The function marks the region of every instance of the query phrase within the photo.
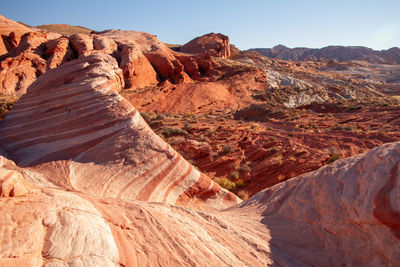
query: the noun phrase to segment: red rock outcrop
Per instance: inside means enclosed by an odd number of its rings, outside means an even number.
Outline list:
[[[230,58],[230,50],[229,37],[219,33],[218,34],[210,33],[205,35],[198,37],[192,40],[183,46],[179,48],[180,52],[192,54],[208,54],[212,56],[224,58]]]
[[[0,33],[2,36],[2,41],[7,50],[2,53],[3,57],[0,63],[0,94],[20,96],[25,93],[27,87],[40,75],[46,70],[46,62],[40,55],[44,53],[42,44],[47,40],[47,33],[33,32],[26,27],[2,16],[0,18]]]
[[[88,55],[94,50],[93,43],[93,38],[94,37],[83,34],[74,34],[69,37],[69,40],[73,48],[78,54],[79,57]]]
[[[9,51],[17,47],[19,43],[21,36],[26,33],[31,31],[30,29],[21,24],[11,20],[1,15],[0,16],[0,33],[1,37],[0,42],[0,56],[7,54],[8,52]]]
[[[29,167],[37,172],[37,179],[49,182],[57,186],[101,196],[122,198],[122,199],[165,202],[185,206],[201,206],[205,204],[217,207],[237,203],[238,199],[233,194],[223,190],[189,164],[165,142],[151,131],[134,107],[117,93],[124,87],[122,73],[113,57],[99,53],[68,62],[42,75],[30,88],[0,125],[0,143],[18,165]]]
[[[153,35],[147,33],[130,31],[109,30],[95,34],[112,39],[119,44],[122,50],[121,59],[121,67],[124,72],[124,76],[127,81],[127,88],[133,88],[151,86],[158,84],[159,81],[170,80],[175,83],[191,82],[191,78],[184,71],[184,67],[167,46],[161,42]]]
[[[48,57],[47,62],[47,67],[51,69],[57,67],[63,63],[64,63],[74,58],[74,51],[70,48],[68,39],[64,37],[60,37],[60,38],[46,42],[46,56]]]

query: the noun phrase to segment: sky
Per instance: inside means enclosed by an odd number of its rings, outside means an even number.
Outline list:
[[[30,0],[4,0],[0,6],[0,13],[8,18],[35,26],[37,25],[62,23],[87,27],[94,30],[118,29],[144,31],[157,35],[161,41],[174,44],[183,44],[198,36],[212,32],[228,35],[231,43],[243,50],[251,48],[269,48],[279,44],[291,47],[307,47],[316,48],[332,45],[354,45],[365,46],[378,50],[400,46],[400,0],[334,0],[212,0],[203,0],[199,1],[187,0],[150,1],[106,0],[82,0],[78,1],[42,0],[38,1]]]

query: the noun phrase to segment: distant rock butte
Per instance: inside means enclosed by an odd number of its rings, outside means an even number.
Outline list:
[[[212,56],[224,58],[229,58],[231,53],[230,48],[231,48],[229,42],[229,37],[224,35],[220,33],[216,34],[214,33],[210,33],[196,38],[179,48],[179,52],[194,54],[204,54],[206,53]]]
[[[296,48],[289,48],[283,45],[278,45],[272,48],[261,48],[249,49],[249,51],[256,51],[265,56],[272,58],[276,58],[286,60],[302,61],[307,60],[315,61],[320,60],[337,60],[341,61],[352,60],[363,60],[372,62],[376,62],[394,64],[400,64],[400,48],[395,47],[385,50],[377,51],[370,48],[359,46],[329,46],[318,49],[300,47]]]
[[[118,93],[123,87],[122,72],[113,58],[100,52],[68,62],[44,74],[31,85],[27,94],[23,95],[14,108],[0,124],[0,145],[19,166],[24,166],[35,172],[34,179],[43,186],[50,184],[70,190],[75,190],[103,197],[110,197],[130,200],[155,201],[187,206],[222,208],[240,202],[236,196],[215,184],[206,176],[200,173],[151,130],[133,106]]]

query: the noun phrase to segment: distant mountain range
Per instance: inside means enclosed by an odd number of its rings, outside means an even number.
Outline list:
[[[351,60],[364,60],[372,62],[376,62],[394,64],[400,64],[400,50],[397,46],[386,50],[377,51],[370,48],[359,46],[329,46],[318,49],[306,48],[301,47],[293,48],[289,48],[283,45],[278,45],[272,48],[257,48],[247,50],[249,51],[255,51],[267,57],[288,60],[299,61],[314,60],[312,61],[325,60],[336,60],[340,61]]]

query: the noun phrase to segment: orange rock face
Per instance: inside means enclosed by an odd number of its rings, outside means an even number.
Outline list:
[[[211,33],[196,38],[192,40],[180,48],[179,51],[184,53],[195,54],[204,54],[206,53],[212,56],[224,58],[230,58],[230,48],[229,39],[226,35],[220,34]]]
[[[398,213],[397,188],[399,181],[400,143],[386,144],[366,154],[342,160],[316,171],[291,180],[261,192],[242,204],[223,211],[201,211],[159,203],[153,203],[101,197],[91,194],[57,188],[41,180],[36,171],[29,168],[9,171],[12,162],[0,156],[0,163],[6,162],[7,166],[0,166],[1,181],[5,181],[4,168],[7,176],[16,175],[33,183],[31,191],[15,196],[0,196],[0,230],[2,234],[0,252],[0,266],[28,266],[48,265],[123,266],[208,265],[249,265],[254,266],[277,265],[314,265],[318,266],[350,264],[355,265],[398,265],[397,249],[400,241],[396,226],[399,222],[394,214]]]

